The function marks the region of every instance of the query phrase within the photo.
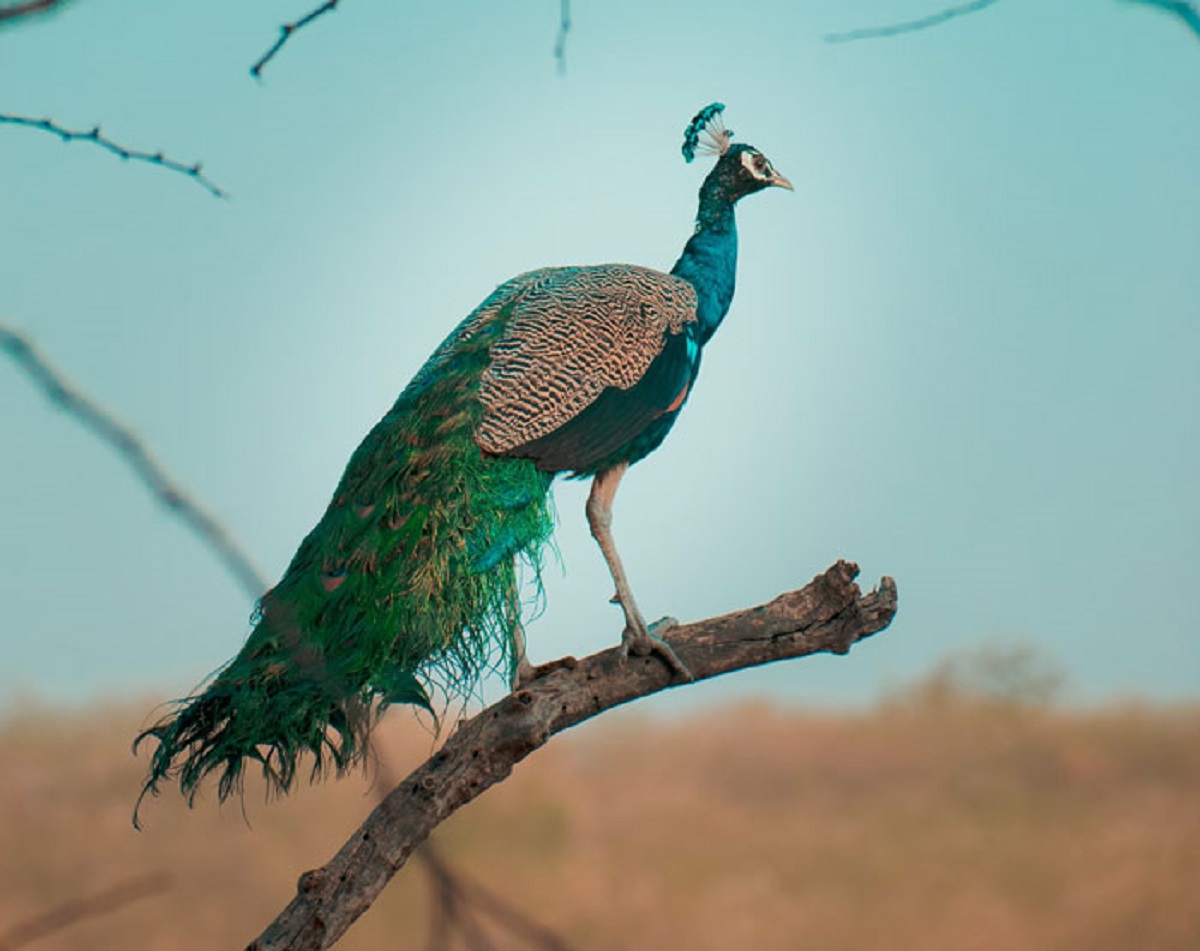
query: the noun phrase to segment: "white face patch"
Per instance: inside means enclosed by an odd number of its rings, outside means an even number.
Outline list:
[[[741,153],[740,158],[743,166],[754,179],[771,185],[777,176],[770,162],[762,153],[750,149]]]

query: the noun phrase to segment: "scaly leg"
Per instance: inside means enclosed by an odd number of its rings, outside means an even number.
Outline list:
[[[522,624],[519,617],[515,620],[512,630],[513,649],[515,662],[513,669],[511,686],[514,691],[536,678],[536,669],[528,659],[526,651],[526,642]]]
[[[517,588],[514,584],[509,593],[510,606],[514,620],[512,631],[513,653],[515,664],[513,668],[511,687],[513,691],[517,691],[531,682],[559,668],[574,669],[578,663],[576,657],[568,655],[545,664],[535,666],[528,659],[526,652],[526,643],[523,626],[520,620],[520,608]]]
[[[621,463],[596,473],[585,509],[590,529],[606,560],[616,587],[615,601],[622,607],[626,622],[622,637],[622,651],[627,655],[644,656],[654,653],[660,656],[675,673],[688,680],[692,679],[691,673],[675,654],[670,645],[654,632],[676,625],[672,619],[664,619],[648,627],[637,605],[625,574],[611,531],[613,498],[628,465]]]

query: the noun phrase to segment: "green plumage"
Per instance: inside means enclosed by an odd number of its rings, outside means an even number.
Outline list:
[[[314,777],[331,768],[340,773],[364,759],[370,729],[382,709],[395,701],[430,707],[430,689],[468,693],[486,670],[512,668],[514,630],[519,623],[518,555],[537,572],[540,552],[553,529],[547,494],[550,478],[529,460],[483,454],[473,436],[485,410],[477,395],[492,343],[502,332],[512,310],[501,288],[446,341],[353,454],[326,514],[303,542],[280,583],[261,599],[255,627],[243,649],[201,693],[176,703],[177,708],[137,738],[157,740],[143,793],[157,793],[160,781],[176,776],[190,801],[203,777],[218,772],[221,799],[241,789],[246,762],[256,762],[277,792],[292,786],[302,754],[312,754]]]
[[[247,764],[257,764],[276,792],[289,789],[306,754],[314,777],[330,769],[342,772],[365,759],[371,726],[389,703],[410,703],[432,710],[432,694],[470,695],[485,671],[505,670],[514,684],[539,676],[525,654],[520,627],[519,562],[537,570],[552,528],[547,488],[556,473],[595,477],[587,508],[589,526],[609,567],[625,619],[623,652],[661,657],[676,675],[691,676],[666,642],[653,635],[634,599],[610,530],[612,500],[625,470],[654,450],[671,430],[699,372],[701,351],[728,312],[734,289],[737,249],[733,207],[742,197],[771,186],[792,187],[756,148],[730,144],[728,131],[708,128],[723,107],[713,103],[692,120],[685,137],[685,156],[703,144],[720,157],[701,187],[695,230],[670,274],[626,264],[542,268],[504,283],[451,334],[356,450],[323,518],[303,542],[279,584],[262,598],[253,631],[241,652],[199,694],[183,700],[137,739],[156,741],[143,794],[157,792],[162,781],[176,777],[190,802],[204,777],[216,772],[221,799],[241,789]]]

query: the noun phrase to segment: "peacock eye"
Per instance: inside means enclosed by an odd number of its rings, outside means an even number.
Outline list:
[[[774,171],[769,160],[764,154],[748,150],[742,154],[742,164],[746,172],[755,179],[768,183],[775,175]]]

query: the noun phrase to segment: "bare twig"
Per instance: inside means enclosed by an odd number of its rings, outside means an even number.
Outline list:
[[[1126,2],[1136,3],[1157,8],[1175,16],[1200,39],[1200,10],[1195,3],[1184,0],[1126,0]]]
[[[0,349],[8,352],[52,401],[73,414],[125,457],[143,484],[199,534],[251,597],[257,598],[268,584],[229,532],[160,467],[142,441],[92,399],[82,394],[42,355],[24,335],[0,322]],[[470,914],[473,901],[516,934],[523,935],[547,951],[563,951],[566,946],[556,936],[477,884],[463,881],[436,852],[431,843],[426,843],[420,853],[433,883],[435,895],[435,935],[441,926],[447,934],[455,926],[468,940],[480,930]],[[0,951],[11,951],[89,918],[108,913],[166,888],[166,877],[158,874],[131,879],[90,897],[63,903],[0,936]],[[391,789],[385,762],[379,757],[379,784],[386,789]]]
[[[27,2],[12,3],[0,6],[0,25],[7,25],[16,20],[48,13],[57,12],[57,8],[64,6],[71,0],[27,0]]]
[[[436,850],[431,849],[427,840],[418,851],[430,874],[435,896],[434,901],[435,916],[430,935],[430,951],[448,951],[450,944],[450,928],[456,925],[470,951],[492,951],[493,946],[466,901],[460,882],[441,861]]]
[[[551,930],[526,915],[479,883],[469,880],[451,868],[431,839],[426,839],[415,852],[429,875],[432,892],[432,911],[429,938],[429,951],[449,951],[452,935],[456,930],[471,948],[490,948],[485,934],[475,917],[475,911],[486,914],[513,938],[524,940],[529,947],[550,951],[570,951],[566,942]],[[374,785],[381,801],[397,783],[385,756],[376,747],[372,758],[376,766]]]
[[[0,321],[0,345],[43,391],[51,401],[78,419],[99,438],[117,451],[154,496],[207,543],[252,598],[258,598],[268,586],[263,576],[221,523],[178,483],[153,456],[143,441],[127,426],[74,386],[35,346],[24,334]]]
[[[572,26],[570,8],[570,0],[560,0],[560,21],[554,49],[554,54],[560,74],[566,72],[566,46],[567,38]]]
[[[68,130],[49,119],[38,119],[17,115],[0,113],[0,123],[16,125],[40,130],[57,136],[65,142],[76,141],[91,142],[125,160],[140,161],[180,173],[192,179],[217,198],[228,198],[227,194],[203,174],[201,163],[186,164],[167,157],[162,152],[150,153],[128,148],[105,137],[98,125],[87,131]]]
[[[250,67],[250,74],[256,79],[260,79],[263,68],[275,57],[296,31],[302,29],[321,16],[330,12],[337,8],[340,0],[327,0],[294,22],[283,24],[280,28],[280,34],[275,43]]]
[[[434,915],[430,935],[429,951],[447,951],[452,928],[456,928],[472,948],[491,948],[486,935],[474,916],[476,911],[487,915],[513,938],[522,940],[530,947],[553,951],[567,951],[569,945],[551,930],[526,915],[479,883],[470,880],[450,868],[430,841],[426,840],[415,852],[429,873],[434,892]]]
[[[997,2],[997,0],[972,0],[920,18],[878,27],[864,28],[826,34],[824,38],[826,42],[835,43],[855,41],[865,39],[889,37],[922,30],[937,26],[951,19],[981,11]]]
[[[55,933],[71,927],[83,921],[114,912],[136,901],[166,891],[169,887],[169,877],[160,871],[127,879],[92,895],[59,904],[46,913],[18,924],[0,937],[0,951],[15,951]]]
[[[568,945],[557,934],[527,916],[480,884],[450,870],[441,859],[439,853],[430,850],[428,840],[420,849],[419,854],[434,877],[445,882],[448,889],[453,889],[457,900],[487,914],[515,937],[523,938],[532,947],[541,948],[547,951],[566,951]]]
[[[623,658],[617,647],[581,660],[573,668],[561,667],[508,696],[461,725],[440,750],[394,789],[326,866],[301,875],[296,896],[247,951],[312,951],[329,948],[368,907],[436,825],[510,774],[515,765],[558,733],[616,706],[670,687],[672,672],[658,657]],[[863,596],[854,582],[858,566],[840,561],[803,588],[780,596],[766,605],[672,630],[672,647],[697,680],[764,663],[821,652],[846,653],[855,642],[885,628],[896,611],[896,587],[890,578],[884,578],[878,591]]]

